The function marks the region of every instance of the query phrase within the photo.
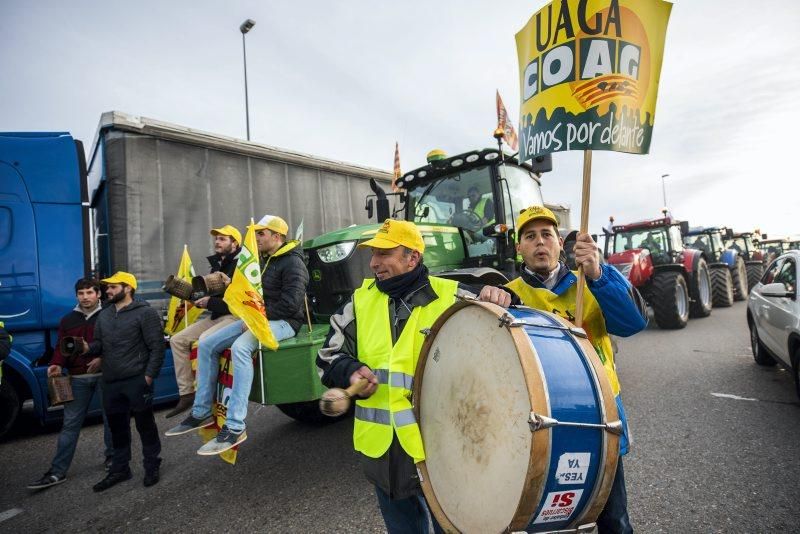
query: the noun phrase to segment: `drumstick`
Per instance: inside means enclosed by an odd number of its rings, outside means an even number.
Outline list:
[[[359,394],[366,389],[368,382],[367,378],[361,378],[345,390],[340,388],[331,388],[324,393],[320,399],[320,410],[325,416],[336,417],[342,415],[349,409],[351,397]]]

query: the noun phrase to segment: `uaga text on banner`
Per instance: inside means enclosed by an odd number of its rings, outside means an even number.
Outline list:
[[[648,153],[652,133],[666,30],[672,4],[661,0],[554,0],[533,15],[526,25],[516,36],[521,81],[520,132],[520,161],[525,161],[538,155],[567,150],[609,150],[641,154]]]

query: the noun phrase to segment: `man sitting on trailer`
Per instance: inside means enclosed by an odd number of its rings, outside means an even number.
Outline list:
[[[616,269],[601,265],[597,247],[590,234],[578,232],[574,249],[576,265],[583,267],[587,282],[584,292],[583,327],[604,366],[612,387],[624,432],[620,440],[620,456],[627,454],[629,444],[627,423],[619,392],[620,388],[615,368],[612,344],[609,334],[627,337],[644,329],[647,324],[645,305],[635,288]],[[562,252],[563,242],[558,233],[558,220],[552,211],[542,206],[530,206],[520,214],[516,222],[518,240],[517,251],[522,257],[521,276],[505,285],[515,293],[514,302],[556,314],[573,322],[576,314],[577,272],[573,272],[559,259]],[[597,522],[599,533],[625,533],[632,532],[627,511],[627,500],[622,461],[620,457],[613,486],[606,505]]]
[[[452,280],[430,276],[422,261],[425,244],[418,228],[411,222],[388,219],[372,239],[358,246],[372,248],[370,267],[375,274],[375,279],[366,279],[349,300],[331,317],[329,334],[317,357],[317,365],[323,371],[322,382],[328,387],[346,388],[362,379],[368,379],[367,387],[355,404],[354,448],[359,452],[364,475],[374,485],[377,498],[388,532],[428,533],[428,507],[422,495],[415,463],[425,458],[421,435],[413,414],[410,399],[413,378],[423,336],[420,330],[431,326],[443,311],[456,301],[456,294],[474,296],[467,287]],[[501,289],[486,287],[482,300],[508,306],[512,298]]]
[[[210,313],[174,335],[170,339],[176,378],[180,396],[177,406],[167,414],[166,418],[173,417],[185,411],[193,405],[195,396],[194,383],[189,355],[193,343],[221,329],[237,320],[230,312],[227,305],[221,296],[205,296],[193,302],[196,307],[207,309]],[[207,257],[211,268],[210,273],[222,272],[231,280],[237,263],[237,257],[240,251],[241,235],[237,228],[229,225],[210,230],[210,234],[214,239],[214,255]]]
[[[230,348],[233,366],[233,388],[227,406],[226,422],[215,439],[210,440],[197,451],[199,455],[214,455],[219,454],[246,440],[245,423],[249,396],[253,380],[253,353],[259,349],[258,339],[248,329],[244,321],[239,320],[200,340],[198,351],[197,390],[191,414],[179,424],[166,432],[167,436],[181,435],[208,425],[213,421],[212,405],[220,355],[225,349]],[[255,225],[256,237],[262,262],[262,285],[266,315],[272,332],[277,342],[295,336],[304,321],[304,305],[305,293],[309,278],[299,241],[287,241],[288,225],[281,217],[266,215]]]

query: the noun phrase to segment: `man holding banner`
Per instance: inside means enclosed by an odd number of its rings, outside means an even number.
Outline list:
[[[595,0],[560,0],[551,2],[535,13],[516,35],[520,77],[520,162],[557,151],[583,150],[581,224],[574,251],[579,269],[574,275],[557,259],[564,245],[557,232],[557,219],[548,209],[535,205],[523,211],[517,221],[518,251],[523,258],[522,276],[507,284],[526,305],[558,313],[586,331],[605,368],[613,389],[624,428],[620,446],[622,455],[628,451],[628,431],[622,406],[609,333],[626,336],[643,329],[646,324],[643,305],[635,289],[613,268],[600,266],[596,245],[588,233],[592,159],[592,150],[606,150],[646,155],[651,143],[666,31],[672,4],[662,0]],[[615,481],[606,505],[597,522],[600,534],[633,532],[628,517],[622,462],[620,457]]]
[[[194,342],[236,321],[229,308],[221,296],[205,296],[193,302],[194,308],[207,310],[211,313],[170,336],[170,341],[173,357],[176,379],[180,396],[178,403],[165,417],[170,418],[182,413],[193,405],[195,395],[194,382],[189,355]],[[210,230],[210,234],[214,239],[214,255],[207,257],[212,273],[223,272],[230,280],[234,274],[240,249],[241,235],[238,229],[230,225]],[[189,252],[185,252],[187,259]]]
[[[213,422],[212,405],[220,353],[230,347],[233,364],[233,387],[228,401],[226,422],[215,439],[210,440],[197,451],[201,455],[216,455],[234,447],[246,440],[245,423],[249,395],[253,380],[253,354],[258,354],[262,345],[272,350],[277,349],[279,341],[295,336],[303,323],[304,315],[304,299],[309,277],[298,241],[287,241],[288,225],[282,218],[266,214],[258,223],[249,226],[232,281],[226,291],[224,299],[233,314],[241,319],[200,340],[198,352],[197,391],[191,414],[178,425],[166,432],[167,436],[181,435],[204,427]]]

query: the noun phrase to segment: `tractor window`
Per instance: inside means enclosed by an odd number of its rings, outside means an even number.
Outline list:
[[[671,245],[672,251],[682,251],[683,247],[682,237],[679,226],[671,226],[669,229],[669,234]]]
[[[663,228],[659,229],[647,229],[616,233],[615,237],[614,246],[614,252],[617,253],[628,250],[646,248],[652,253],[666,253],[667,234]]]
[[[712,250],[711,241],[708,235],[704,234],[693,236],[688,236],[684,239],[684,243],[687,247],[696,249],[704,252],[708,254],[712,254]]]
[[[544,205],[544,203],[538,182],[530,172],[522,168],[507,164],[500,166],[500,173],[508,185],[508,190],[503,186],[502,188],[505,207],[505,222],[511,228],[514,224],[517,216],[521,210],[533,205]]]
[[[490,171],[489,167],[480,167],[463,172],[440,177],[426,185],[415,188],[409,192],[414,208],[414,222],[450,224],[474,231],[480,230],[485,225],[485,221],[494,219],[494,205],[491,187]]]
[[[724,249],[723,241],[719,233],[713,233],[712,238],[713,250],[717,253],[721,253]]]
[[[743,254],[747,253],[748,248],[747,241],[745,237],[738,237],[731,240],[726,243],[727,248],[733,249],[738,253]]]

